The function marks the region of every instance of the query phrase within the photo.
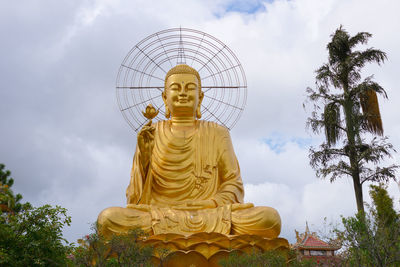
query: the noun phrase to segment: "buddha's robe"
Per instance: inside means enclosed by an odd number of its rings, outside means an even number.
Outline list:
[[[155,142],[147,173],[142,169],[140,158],[140,149],[136,149],[132,167],[130,183],[127,189],[127,208],[112,207],[105,210],[99,215],[98,221],[101,226],[101,230],[106,236],[112,233],[120,233],[138,227],[152,234],[173,233],[188,235],[198,232],[215,232],[225,234],[254,234],[274,238],[279,235],[281,224],[279,215],[274,209],[267,207],[254,207],[251,203],[243,204],[244,191],[238,163],[232,145],[229,133],[227,129],[213,122],[197,121],[194,133],[190,136],[178,137],[172,133],[169,121],[160,121],[154,125],[155,129],[154,138]],[[198,200],[212,200],[216,207],[196,210],[189,210],[185,208],[186,204]]]

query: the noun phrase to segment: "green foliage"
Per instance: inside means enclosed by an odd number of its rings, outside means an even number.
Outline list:
[[[13,190],[12,192],[11,188],[14,182],[14,180],[10,177],[11,173],[9,170],[5,170],[5,166],[4,164],[0,164],[0,210],[4,212],[18,212],[22,209],[22,205],[19,201],[23,198],[21,194],[14,195]]]
[[[113,235],[111,239],[107,240],[98,232],[97,227],[93,227],[94,233],[91,234],[84,237],[84,239],[79,240],[80,246],[75,248],[70,258],[72,262],[73,266],[120,266],[151,266],[151,258],[154,252],[152,247],[140,245],[140,241],[147,236],[145,234],[141,229],[136,229],[124,235]]]
[[[71,247],[64,245],[68,242],[62,237],[62,228],[66,225],[70,225],[71,219],[66,213],[66,209],[57,206],[54,208],[49,205],[45,205],[38,208],[28,207],[16,214],[0,214],[0,265],[5,266],[64,266],[66,263],[66,256]]]
[[[362,68],[368,63],[382,64],[386,59],[386,53],[370,47],[365,50],[356,50],[359,45],[365,44],[372,35],[366,32],[361,32],[351,37],[341,26],[336,30],[327,46],[329,54],[328,62],[316,70],[316,89],[307,88],[308,100],[314,103],[314,109],[306,124],[315,133],[325,132],[326,141],[318,149],[311,147],[310,152],[310,165],[315,169],[317,177],[328,178],[332,182],[338,178],[346,176],[352,177],[354,186],[358,211],[364,211],[362,188],[362,184],[368,181],[373,182],[386,182],[391,179],[395,179],[395,170],[400,166],[394,165],[383,167],[377,166],[385,157],[390,156],[394,150],[392,145],[387,142],[387,137],[379,138],[375,137],[368,141],[366,133],[383,136],[383,130],[378,103],[377,94],[387,97],[385,90],[377,83],[372,80],[372,75],[362,80],[361,73]]]
[[[19,203],[22,198],[20,194],[14,195],[10,187],[13,185],[13,180],[10,176],[10,171],[4,171],[4,165],[0,163],[0,177],[1,181],[0,198],[1,204],[5,205],[0,211],[0,266],[65,266],[67,262],[66,256],[71,248],[63,237],[62,232],[63,227],[70,225],[71,219],[67,214],[65,209],[58,206],[54,207],[47,205],[37,208],[32,207],[29,203]]]
[[[370,194],[373,201],[373,206],[369,208],[369,212],[366,214],[358,213],[355,217],[341,218],[345,230],[335,230],[342,242],[345,250],[343,254],[345,262],[350,266],[400,266],[400,215],[393,207],[393,201],[388,195],[386,189],[382,186],[371,186]]]
[[[296,252],[294,250],[290,250],[287,254],[277,251],[268,251],[263,253],[259,252],[254,252],[251,254],[233,252],[229,254],[228,258],[223,259],[219,262],[222,267],[257,267],[261,266],[268,267],[279,267],[283,266],[294,267],[306,267],[317,266],[315,262],[308,260],[299,261],[296,256]]]
[[[340,106],[336,103],[333,102],[326,105],[325,108],[323,116],[324,120],[325,128],[325,135],[327,140],[328,146],[331,146],[336,144],[340,137],[340,131],[338,125],[340,125]]]

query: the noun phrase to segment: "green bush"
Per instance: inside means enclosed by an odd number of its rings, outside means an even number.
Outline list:
[[[94,233],[87,235],[82,239],[77,242],[81,245],[75,248],[71,256],[70,257],[72,266],[103,266],[107,267],[116,266],[151,266],[151,258],[154,252],[152,247],[140,245],[140,240],[147,236],[142,230],[138,229],[133,230],[127,234],[123,235],[114,235],[110,240],[106,240],[98,231],[96,226],[93,227]]]
[[[372,206],[368,208],[368,213],[358,213],[355,217],[342,218],[344,230],[336,230],[337,234],[342,241],[344,250],[343,255],[344,262],[349,266],[400,266],[400,215],[393,207],[393,201],[389,196],[384,185],[377,186],[371,185],[370,195],[373,201]]]
[[[313,261],[307,260],[299,261],[296,256],[296,252],[293,250],[289,250],[287,254],[282,252],[276,251],[268,251],[263,253],[254,251],[254,252],[250,254],[234,252],[229,254],[228,258],[220,260],[220,265],[224,267],[279,267],[283,266],[298,267],[306,267],[317,266]]]

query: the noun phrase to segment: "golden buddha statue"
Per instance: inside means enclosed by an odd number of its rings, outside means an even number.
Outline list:
[[[243,203],[244,192],[239,165],[234,152],[228,129],[216,123],[201,120],[201,103],[204,95],[201,89],[201,80],[198,72],[187,65],[183,64],[174,67],[166,74],[163,96],[167,120],[146,124],[139,132],[137,138],[137,146],[133,161],[130,182],[126,192],[127,198],[127,207],[113,207],[103,210],[98,217],[99,230],[106,238],[114,234],[124,233],[134,228],[140,228],[152,235],[167,234],[177,234],[186,236],[196,233],[217,233],[228,236],[237,235],[257,235],[269,240],[277,238],[281,229],[281,220],[277,211],[269,207],[256,207],[250,203]]]

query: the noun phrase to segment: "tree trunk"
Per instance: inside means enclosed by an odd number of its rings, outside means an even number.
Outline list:
[[[363,197],[362,184],[360,183],[359,172],[356,172],[352,174],[353,182],[357,207],[358,212],[364,212]]]
[[[358,212],[364,212],[362,185],[360,181],[359,164],[357,159],[356,140],[356,134],[359,129],[354,129],[355,126],[353,110],[353,103],[348,93],[348,88],[345,84],[343,87],[344,88],[345,96],[344,110],[346,125],[346,131],[348,142],[348,155],[350,163],[353,182]]]

